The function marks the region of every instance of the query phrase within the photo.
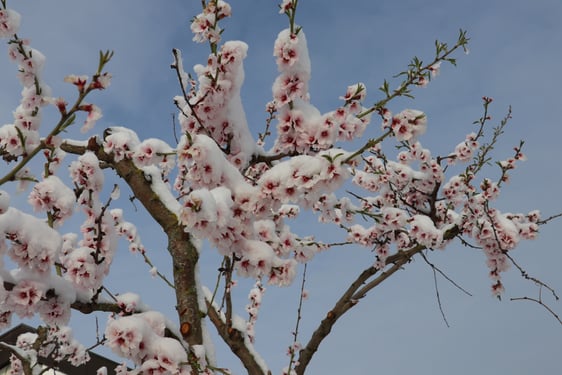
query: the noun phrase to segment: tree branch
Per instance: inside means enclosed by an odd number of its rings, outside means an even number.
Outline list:
[[[178,221],[176,214],[169,209],[151,187],[151,181],[147,180],[143,171],[135,166],[132,160],[126,159],[115,162],[112,155],[105,153],[103,149],[98,142],[97,138],[90,138],[87,146],[78,146],[65,143],[61,144],[61,149],[67,152],[75,154],[82,154],[87,151],[91,151],[95,153],[99,160],[105,162],[112,167],[123,180],[129,185],[135,196],[164,231],[168,239],[168,249],[173,262],[174,284],[176,289],[177,303],[176,307],[183,339],[190,345],[203,345],[203,340],[200,309],[198,304],[197,285],[195,269],[199,258],[198,252],[191,240],[190,235]]]
[[[246,369],[248,374],[249,375],[267,375],[272,373],[269,371],[266,373],[247,346],[245,342],[245,334],[232,327],[228,327],[226,322],[224,322],[219,313],[215,308],[210,301],[206,300],[208,317],[216,328],[218,333],[226,344],[227,344],[232,351],[240,360]]]
[[[361,298],[365,297],[367,293],[387,279],[399,270],[417,254],[426,249],[424,245],[417,245],[406,251],[400,251],[388,257],[386,261],[386,265],[393,265],[384,271],[376,278],[365,284],[366,282],[380,270],[372,266],[364,270],[343,294],[321,322],[313,334],[306,346],[300,351],[299,355],[298,364],[295,369],[297,375],[303,375],[312,357],[318,349],[322,341],[328,336],[337,320],[358,303]],[[460,230],[455,226],[444,233],[443,240],[449,240],[457,236]]]

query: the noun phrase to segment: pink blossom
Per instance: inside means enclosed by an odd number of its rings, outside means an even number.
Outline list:
[[[2,149],[9,154],[17,156],[23,154],[24,148],[15,125],[10,124],[0,127],[0,149]]]
[[[135,150],[140,143],[139,139],[135,132],[127,128],[121,127],[112,127],[106,130],[106,136],[103,145],[105,153],[112,153],[116,162],[117,162],[125,158],[130,159],[132,156]]]
[[[96,122],[102,117],[102,113],[100,108],[95,105],[91,104],[83,104],[78,108],[82,111],[87,112],[87,116],[85,121],[81,129],[81,132],[84,133],[92,129]]]
[[[441,61],[438,62],[434,64],[429,67],[429,71],[431,72],[431,76],[434,77],[435,77],[440,74]]]
[[[425,132],[427,124],[426,117],[424,113],[418,110],[406,109],[393,117],[390,127],[398,141],[407,141],[411,139],[417,139],[417,137]]]
[[[283,2],[279,5],[280,11],[279,9],[279,13],[286,13],[292,10],[294,6],[293,1],[294,0],[283,0]]]
[[[74,208],[74,203],[75,199],[74,192],[63,183],[58,177],[51,175],[35,185],[29,196],[28,200],[36,212],[37,211],[50,211],[52,215],[51,217],[59,224],[72,215]]]
[[[94,76],[93,80],[90,86],[93,89],[97,89],[102,90],[108,88],[111,82],[111,78],[112,78],[111,74],[110,74],[106,72],[99,75]]]
[[[340,96],[340,99],[347,101],[345,102],[357,101],[361,102],[365,99],[367,92],[364,84],[362,83],[356,83],[358,84],[351,85],[347,87],[346,93],[344,96]]]
[[[76,86],[77,87],[79,92],[83,92],[85,89],[88,80],[88,76],[84,75],[76,76],[78,75],[69,75],[64,78],[64,82],[70,83]]]
[[[30,280],[23,280],[16,285],[11,291],[8,298],[8,303],[13,307],[15,312],[21,317],[31,317],[33,314],[36,306],[44,295],[45,291],[45,285],[39,282]]]
[[[9,9],[0,9],[0,38],[9,38],[16,34],[19,28],[20,24],[20,15],[16,11]]]
[[[102,189],[104,181],[104,175],[99,165],[99,161],[94,153],[88,151],[79,157],[78,160],[72,162],[69,169],[71,178],[77,185],[93,191],[98,192]]]

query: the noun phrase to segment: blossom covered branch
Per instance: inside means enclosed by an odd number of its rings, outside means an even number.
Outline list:
[[[89,358],[84,347],[73,340],[68,325],[71,313],[104,312],[108,316],[103,343],[131,365],[119,365],[117,373],[208,374],[226,371],[216,363],[205,323],[207,319],[250,374],[272,373],[257,352],[257,324],[266,283],[278,287],[292,284],[298,271],[319,253],[336,246],[358,246],[374,252],[371,261],[336,301],[303,348],[297,341],[305,290],[303,277],[289,364],[283,374],[304,374],[313,356],[338,320],[376,287],[403,268],[422,251],[444,250],[457,240],[484,253],[494,297],[504,294],[503,275],[513,263],[526,279],[533,281],[513,259],[510,252],[523,240],[535,239],[542,221],[539,212],[505,213],[493,206],[513,170],[525,159],[522,140],[507,159],[495,161],[492,153],[511,117],[511,112],[489,133],[491,98],[483,97],[484,114],[461,141],[441,156],[424,147],[421,140],[432,120],[421,110],[407,108],[391,111],[397,97],[412,97],[413,88],[426,86],[438,74],[442,63],[456,64],[454,53],[467,47],[468,37],[462,30],[455,44],[435,43],[435,56],[428,64],[415,57],[398,77],[402,80],[394,90],[386,80],[380,89],[383,97],[366,107],[367,85],[361,82],[347,86],[338,107],[322,114],[310,98],[311,63],[304,29],[296,23],[298,0],[282,0],[279,13],[288,16],[288,27],[277,35],[272,51],[279,72],[272,84],[272,100],[266,104],[266,131],[256,136],[250,131],[241,96],[248,45],[240,41],[223,41],[222,20],[231,16],[231,6],[223,0],[201,0],[202,10],[191,22],[194,42],[210,44],[207,62],[193,66],[194,76],[185,72],[180,50],[173,49],[173,66],[181,94],[173,98],[181,134],[173,145],[156,138],[143,139],[131,128],[114,126],[78,142],[63,137],[81,113],[86,116],[82,132],[91,132],[102,111],[84,99],[93,91],[109,88],[111,75],[104,70],[113,53],[101,52],[94,76],[70,75],[64,79],[78,90],[73,105],[52,96],[40,73],[46,58],[16,34],[22,17],[0,0],[0,38],[7,39],[9,56],[18,66],[18,76],[23,87],[21,102],[14,112],[14,122],[0,127],[0,153],[9,170],[0,180],[0,249],[0,256],[10,256],[11,264],[0,262],[0,326],[7,327],[13,314],[23,317],[39,316],[48,328],[46,338],[23,337],[13,349],[12,372],[31,374],[37,352],[80,364]],[[139,253],[176,299],[176,317],[167,317],[143,304],[140,296],[126,292],[113,296],[106,284],[121,237],[132,253]],[[168,271],[155,269],[126,208],[117,208],[120,186],[127,188],[165,234],[171,260]],[[203,239],[221,255],[216,285],[211,293],[197,276]],[[327,243],[299,225],[305,211],[342,236],[339,242]],[[257,280],[249,293],[244,319],[234,310],[235,276]],[[15,182],[27,195],[33,214],[25,213],[9,196]],[[42,107],[53,104],[61,118],[48,130],[42,122]],[[387,151],[386,145],[396,146],[396,156]],[[67,176],[62,171],[63,159],[68,167]],[[35,160],[44,160],[37,172]],[[114,185],[108,193],[107,179]],[[499,170],[488,168],[494,161]],[[378,113],[380,124],[371,117]],[[174,281],[164,275],[171,271]]]

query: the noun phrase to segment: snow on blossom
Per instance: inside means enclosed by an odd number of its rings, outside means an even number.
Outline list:
[[[149,308],[141,302],[141,298],[137,293],[123,293],[116,296],[118,306],[122,309],[122,311],[126,313],[130,313],[134,312],[138,310],[145,310]]]
[[[359,224],[355,224],[350,226],[348,230],[348,235],[347,240],[356,243],[360,244],[364,246],[371,246],[372,244],[371,231]]]
[[[168,158],[171,158],[171,154],[173,153],[173,149],[165,142],[159,139],[154,138],[150,138],[141,142],[135,149],[133,155],[133,161],[138,168],[149,165],[159,164],[163,162]]]
[[[75,199],[74,192],[61,181],[57,176],[51,175],[35,185],[28,198],[29,202],[35,211],[49,211],[53,220],[58,224],[61,224],[64,220],[72,215],[74,208],[74,203]]]
[[[209,237],[216,240],[218,245],[221,234],[226,230],[234,229],[231,222],[232,218],[231,208],[233,205],[233,201],[231,197],[231,191],[225,187],[219,187],[211,190],[203,189],[199,189],[192,191],[184,201],[184,208],[180,214],[180,221],[189,228],[193,228],[195,232],[204,237]],[[226,242],[220,247],[228,247]],[[220,235],[214,237],[213,233]]]
[[[265,275],[270,271],[274,262],[275,254],[272,248],[264,242],[255,240],[244,240],[240,247],[240,252],[238,255],[242,259],[235,264],[238,276],[256,278]]]
[[[305,203],[311,205],[315,203],[322,193],[332,191],[339,187],[343,183],[343,179],[348,175],[347,169],[343,168],[340,160],[344,160],[346,153],[341,150],[333,149],[320,153],[316,156],[300,155],[283,162],[277,164],[263,174],[258,181],[258,185],[261,189],[261,196],[275,199],[282,203]]]
[[[335,129],[331,130],[327,130],[327,133],[323,133],[321,129],[326,123],[322,121],[322,117],[318,109],[309,103],[298,98],[290,98],[294,101],[292,107],[283,106],[279,112],[279,121],[277,127],[279,135],[273,148],[274,152],[305,152],[312,148],[321,149],[331,146],[334,142],[337,133]]]
[[[152,340],[148,342],[149,347],[148,349],[149,353],[148,358],[144,359],[140,368],[145,373],[178,374],[182,374],[187,375],[192,373],[188,370],[187,359],[187,354],[185,349],[177,340],[166,337],[162,337],[155,335]]]
[[[452,155],[454,158],[451,162],[459,161],[466,162],[470,161],[474,153],[474,151],[478,149],[479,145],[478,141],[476,139],[476,133],[471,133],[467,135],[465,140],[457,145]]]
[[[141,143],[137,135],[133,130],[123,127],[112,127],[105,130],[105,134],[103,146],[105,152],[109,154],[112,152],[116,163],[125,158],[130,159],[132,156],[136,148]]]
[[[22,48],[25,52],[25,58],[19,62],[19,71],[18,76],[23,84],[26,88],[31,86],[35,84],[34,80],[40,78],[46,59],[44,55],[39,51],[30,47],[26,46]]]
[[[151,328],[158,336],[164,336],[165,334],[167,318],[161,313],[156,311],[150,310],[152,311],[145,311],[141,313],[137,313],[136,316],[142,318]],[[142,308],[148,308],[147,306],[141,303],[136,304]]]
[[[27,110],[24,109],[21,104],[20,104],[13,113],[14,121],[14,126],[20,130],[37,131],[39,128],[41,121],[41,116],[39,112],[34,115]]]
[[[132,360],[135,364],[144,366],[149,361],[148,368],[155,370],[167,369],[171,373],[176,373],[180,363],[187,361],[187,354],[184,348],[177,340],[163,337],[164,333],[164,317],[160,314],[149,313],[144,313],[127,316],[111,318],[106,327],[105,335],[107,339],[106,345],[110,347],[116,354]]]
[[[31,332],[26,332],[19,335],[16,340],[16,346],[21,349],[27,350],[32,349],[34,343],[37,339],[38,338],[38,334]]]
[[[414,215],[409,219],[410,229],[410,236],[415,240],[421,245],[431,248],[439,247],[443,239],[443,235],[442,231],[436,228],[432,220],[428,217],[424,215]]]
[[[195,189],[204,187],[207,188],[213,188],[219,186],[225,186],[229,187],[240,186],[246,184],[238,169],[226,160],[222,152],[212,138],[202,134],[198,134],[192,138],[192,144],[187,141],[187,137],[183,137],[178,146],[178,163],[180,168],[185,168],[186,172],[186,177],[189,177],[191,187]],[[180,184],[176,183],[175,186],[181,188]]]
[[[392,207],[382,207],[381,210],[381,226],[386,230],[391,231],[398,230],[404,227],[408,220],[408,216],[406,212],[400,208]]]
[[[17,128],[12,124],[7,124],[0,127],[0,148],[9,154],[17,156],[21,155],[24,151],[24,146],[18,132]]]
[[[228,157],[229,161],[239,169],[245,168],[256,148],[254,140],[248,127],[246,116],[242,104],[240,92],[244,77],[243,61],[247,54],[248,45],[239,41],[229,41],[222,46],[216,55],[210,55],[207,66],[196,65],[194,69],[198,77],[199,86],[197,91],[191,92],[190,105],[182,98],[176,98],[176,103],[183,108],[180,114],[180,122],[182,129],[193,136],[197,133],[209,135],[220,147],[227,147],[230,151]]]
[[[100,268],[92,255],[92,249],[88,247],[79,247],[67,254],[62,260],[64,266],[66,270],[64,275],[66,279],[73,283],[78,289],[84,291],[84,290],[95,289],[101,284],[100,277]]]
[[[6,191],[0,190],[0,215],[4,214],[8,209],[10,205],[10,196]]]
[[[283,107],[297,99],[301,99],[305,102],[309,101],[308,87],[311,71],[311,65],[305,35],[301,29],[297,34],[292,34],[288,28],[279,33],[274,45],[274,54],[280,74],[275,80],[272,88],[273,98],[278,109],[282,111]],[[298,137],[284,131],[278,134],[277,144],[276,148],[281,150],[285,149],[284,144],[293,144]],[[301,135],[313,136],[315,132],[312,130]],[[285,120],[285,123],[280,122],[281,129],[289,125]],[[287,129],[291,129],[291,125]]]
[[[106,327],[105,334],[107,340],[106,344],[115,354],[132,360],[137,364],[141,363],[147,355],[148,343],[155,334],[147,323],[140,317],[133,315],[112,319],[110,320]]]
[[[165,206],[167,207],[169,211],[174,213],[178,216],[181,210],[181,205],[176,199],[173,195],[171,191],[171,187],[162,179],[162,170],[156,166],[152,165],[150,166],[146,166],[142,168],[143,173],[146,180],[150,182],[151,189]]]
[[[77,185],[96,192],[101,191],[104,181],[104,175],[99,165],[99,161],[96,155],[92,152],[88,151],[79,157],[78,160],[72,162],[69,168],[71,178]]]
[[[311,66],[305,34],[302,29],[296,34],[292,34],[290,29],[283,29],[278,35],[274,44],[274,53],[279,71],[289,73],[297,73],[303,76],[306,82],[310,78]]]
[[[445,198],[452,204],[456,206],[463,202],[468,192],[472,190],[467,184],[466,178],[458,175],[456,175],[451,177],[447,183],[443,185],[442,192]]]
[[[44,100],[48,93],[43,91],[40,94],[34,84],[23,88],[21,93],[22,99],[20,104],[23,109],[29,113],[34,113],[38,111],[40,107],[48,104],[48,100]],[[42,90],[47,90],[46,85]]]
[[[244,111],[240,92],[244,78],[244,70],[242,61],[246,57],[248,46],[242,42],[229,41],[225,43],[221,49],[221,56],[229,60],[226,72],[223,76],[223,79],[227,79],[231,84],[228,103],[224,117],[228,120],[230,128],[229,134],[232,138],[230,141],[231,161],[239,168],[245,168],[250,160],[252,154],[255,150],[254,138],[250,132]]]
[[[38,304],[44,296],[46,292],[46,287],[43,283],[31,280],[22,280],[13,287],[9,294],[6,302],[15,313],[22,317],[32,317]]]
[[[21,18],[20,14],[15,11],[11,9],[0,9],[0,38],[11,38],[15,34],[16,34],[19,28]]]
[[[62,243],[60,235],[45,222],[33,216],[24,213],[14,208],[9,208],[6,213],[0,216],[0,233],[11,241],[12,245],[9,250],[9,255],[20,267],[34,270],[41,273],[48,271],[50,266],[54,264],[57,255]]]

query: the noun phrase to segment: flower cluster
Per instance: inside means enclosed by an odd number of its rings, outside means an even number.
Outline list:
[[[65,277],[81,290],[90,290],[94,291],[102,285],[103,277],[107,276],[117,245],[114,221],[109,212],[101,204],[99,196],[104,182],[103,175],[97,158],[93,152],[86,152],[70,165],[70,173],[76,188],[75,194],[78,202],[86,216],[85,220],[81,226],[82,239],[78,240],[77,236],[66,236],[61,257],[61,261],[65,269]]]
[[[112,318],[107,325],[105,333],[107,344],[117,355],[131,360],[138,368],[129,374],[149,373],[170,374],[191,374],[186,364],[187,360],[186,349],[176,340],[164,336],[165,324],[165,319],[161,314],[154,312],[146,312],[128,316]]]
[[[288,28],[279,34],[274,46],[274,54],[280,74],[276,79],[273,85],[274,104],[278,113],[277,134],[273,152],[280,153],[309,153],[329,149],[339,140],[351,140],[361,136],[367,124],[370,120],[369,115],[362,118],[356,117],[363,109],[361,102],[366,98],[366,89],[362,82],[348,87],[345,95],[340,98],[346,103],[336,110],[322,115],[309,101],[308,84],[310,77],[310,61],[304,32],[300,30],[298,34],[292,34]]]
[[[40,274],[47,273],[56,260],[62,242],[59,234],[46,223],[44,221],[22,212],[14,208],[9,208],[5,213],[0,215],[0,233],[11,242],[11,246],[7,249],[9,255],[18,266],[27,270],[31,270]],[[4,253],[6,248],[3,238],[0,242],[0,253]]]
[[[206,66],[196,64],[194,68],[198,78],[198,89],[190,92],[189,103],[185,102],[185,98],[176,98],[176,103],[182,108],[179,119],[183,131],[193,135],[200,133],[210,136],[222,148],[228,150],[229,160],[239,168],[245,168],[256,148],[249,130],[240,95],[240,90],[244,79],[243,60],[246,56],[248,47],[244,42],[230,41],[224,44],[217,53],[210,55]]]
[[[419,136],[425,132],[427,125],[427,120],[425,114],[417,110],[407,109],[391,117],[390,113],[386,113],[384,119],[382,128],[385,130],[389,127],[398,141],[408,141],[412,140],[415,141]],[[388,120],[389,116],[390,120]]]
[[[50,89],[42,82],[41,75],[45,60],[44,55],[35,49],[29,47],[26,41],[15,38],[11,43],[9,49],[9,56],[18,66],[18,77],[23,86],[21,102],[13,113],[14,123],[0,127],[0,150],[14,157],[25,155],[39,145],[39,135],[38,131],[41,121],[41,108],[50,102]],[[19,24],[19,15],[11,10],[0,10],[0,37],[12,37]]]
[[[440,71],[440,61],[454,61],[439,43],[436,63],[424,69],[417,59],[403,86],[391,94],[386,81],[381,89],[387,97],[370,108],[362,107],[368,93],[363,82],[348,86],[335,109],[323,114],[310,100],[311,65],[305,34],[294,22],[297,0],[283,0],[279,10],[290,18],[290,27],[278,34],[273,51],[279,73],[272,86],[272,100],[267,106],[266,130],[256,143],[251,133],[242,104],[241,91],[248,45],[237,40],[220,44],[222,30],[218,22],[231,14],[230,6],[223,0],[204,1],[203,11],[190,22],[195,42],[209,42],[212,50],[205,64],[194,66],[195,79],[183,71],[180,53],[173,53],[183,95],[175,97],[182,134],[176,146],[154,138],[142,141],[133,130],[118,126],[105,129],[102,140],[92,137],[87,143],[60,139],[60,134],[73,122],[75,111],[87,114],[81,131],[88,131],[101,116],[99,107],[82,101],[90,91],[108,88],[112,76],[100,72],[112,53],[100,54],[99,70],[94,76],[70,75],[64,79],[78,90],[78,101],[69,107],[63,98],[52,98],[40,75],[46,58],[15,35],[21,18],[12,10],[0,9],[0,37],[9,38],[9,56],[18,66],[18,76],[23,86],[21,102],[13,114],[15,122],[0,127],[0,154],[6,162],[22,161],[4,181],[20,180],[33,185],[27,201],[41,219],[10,207],[10,195],[0,190],[0,256],[8,255],[17,268],[11,271],[0,269],[0,327],[9,323],[12,313],[25,318],[38,314],[51,327],[39,350],[31,348],[38,335],[23,335],[17,345],[30,356],[42,355],[79,364],[87,360],[85,349],[76,343],[67,327],[72,304],[79,298],[96,306],[117,249],[117,236],[125,237],[132,252],[146,253],[136,226],[125,220],[122,209],[110,209],[111,202],[119,197],[116,188],[104,204],[104,167],[114,168],[169,234],[172,227],[193,244],[205,239],[231,262],[229,267],[220,269],[230,294],[233,270],[241,277],[258,279],[249,295],[248,320],[233,316],[228,323],[219,306],[213,306],[225,325],[241,333],[248,351],[255,339],[255,326],[265,289],[261,280],[284,287],[293,281],[299,264],[309,262],[318,252],[333,246],[293,231],[289,221],[299,217],[302,210],[311,210],[323,224],[333,224],[345,231],[346,243],[361,245],[374,251],[373,267],[382,271],[402,253],[408,257],[426,249],[442,249],[457,236],[483,251],[493,284],[492,292],[499,296],[503,290],[501,275],[511,264],[510,252],[522,239],[533,239],[538,231],[539,213],[519,214],[503,213],[491,206],[518,160],[524,160],[520,144],[513,157],[497,162],[502,174],[496,179],[479,177],[492,146],[480,146],[487,114],[480,120],[478,133],[470,133],[445,157],[435,156],[418,141],[428,126],[425,113],[410,108],[394,114],[385,105],[396,96],[408,96],[410,85],[424,86]],[[131,371],[123,364],[115,370],[121,374],[188,374],[195,371],[194,356],[202,367],[212,361],[202,344],[189,347],[184,340],[170,338],[166,318],[143,305],[138,294],[124,293],[114,296],[114,313],[105,329],[106,345],[137,367]],[[62,117],[46,138],[40,138],[41,110],[45,104],[54,104]],[[36,181],[25,164],[40,150],[46,159],[42,178]],[[382,117],[382,134],[368,140],[360,140],[375,111]],[[85,215],[78,233],[58,234],[61,225],[79,211]],[[67,153],[81,154],[69,163],[70,185],[54,175]],[[296,339],[288,351],[292,363],[283,373],[293,374],[293,358],[301,348]],[[391,138],[399,150],[393,159],[380,143]],[[263,148],[272,120],[277,132],[268,151]],[[454,175],[455,163],[469,164],[460,174]],[[196,260],[173,270],[196,269]],[[21,363],[14,359],[11,372],[22,372]],[[349,141],[357,151],[345,151],[341,145]],[[345,187],[352,196],[338,196]],[[149,206],[157,199],[158,209]],[[484,98],[486,108],[492,99]],[[154,267],[150,273],[161,275]]]
[[[10,38],[15,35],[19,28],[20,22],[20,18],[21,18],[19,14],[13,10],[9,9],[0,9],[0,38]]]
[[[224,18],[231,16],[231,8],[229,4],[222,0],[216,1],[208,1],[202,13],[196,16],[191,22],[191,30],[195,35],[193,38],[194,41],[200,43],[207,41],[214,44],[219,43],[222,30],[218,25],[218,21]]]
[[[257,321],[259,310],[261,306],[261,303],[265,289],[261,283],[262,282],[258,279],[251,290],[248,297],[250,303],[246,306],[246,310],[249,316],[248,321],[246,327],[246,333],[251,343],[254,343],[255,337],[255,325]]]
[[[34,185],[33,189],[30,194],[28,200],[35,211],[49,211],[53,224],[60,225],[62,222],[73,214],[75,199],[74,192],[63,183],[57,176],[51,175],[46,178],[42,181]]]
[[[35,333],[24,333],[18,336],[15,347],[19,348],[21,354],[25,353],[25,357],[29,358],[32,366],[36,365],[37,357],[49,358],[56,362],[67,361],[75,366],[79,366],[87,362],[90,357],[85,347],[73,338],[71,329],[68,327],[58,327],[54,326],[46,329],[46,336],[41,338]],[[21,362],[17,357],[13,356],[10,359],[10,374],[23,374],[23,370]],[[34,349],[37,344],[37,340],[40,340],[38,350]],[[39,329],[45,329],[43,326]]]
[[[117,234],[121,236],[126,238],[129,243],[129,250],[134,253],[138,252],[142,254],[146,251],[141,241],[136,228],[132,223],[128,222],[123,219],[123,209],[112,209],[110,212],[111,216],[112,216]]]

